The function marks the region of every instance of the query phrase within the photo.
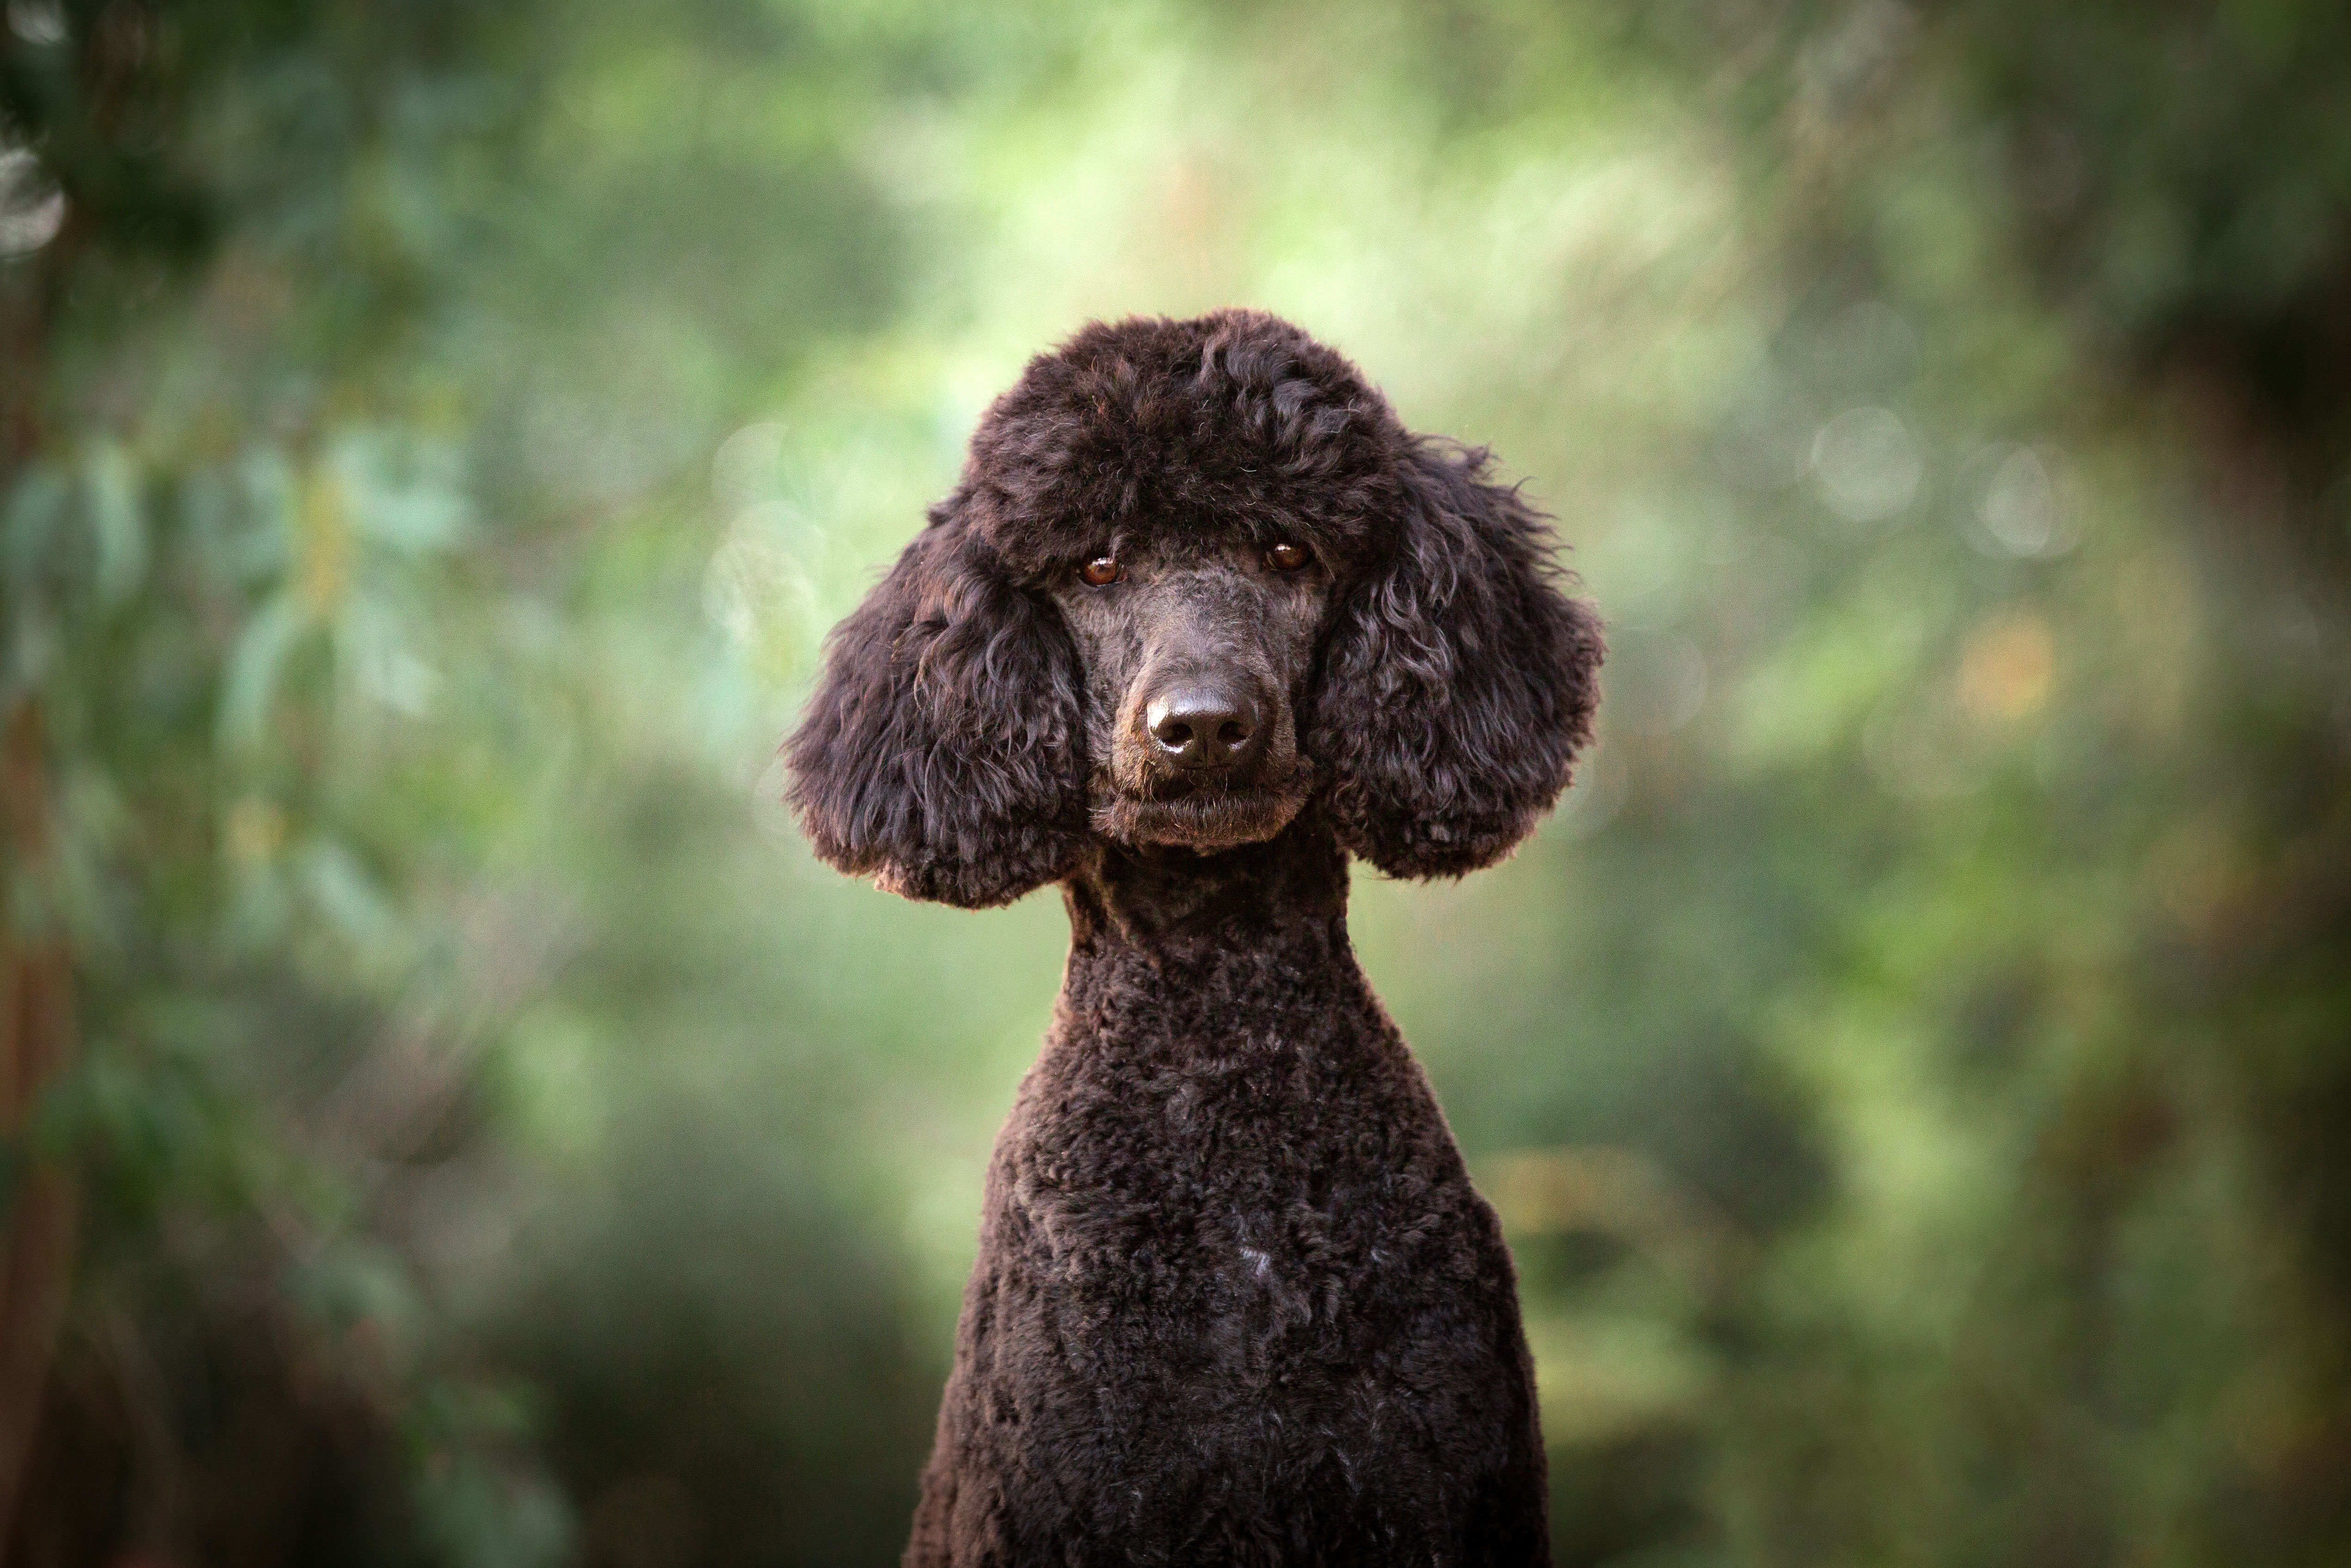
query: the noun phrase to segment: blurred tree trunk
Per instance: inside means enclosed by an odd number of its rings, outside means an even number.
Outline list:
[[[16,1146],[13,1189],[0,1199],[6,1218],[0,1237],[0,1558],[7,1555],[20,1511],[20,1490],[36,1435],[52,1350],[69,1287],[76,1214],[75,1192],[64,1171],[33,1157],[28,1136],[31,1107],[68,1056],[72,1035],[72,975],[69,950],[46,910],[36,916],[27,894],[51,852],[53,827],[47,792],[46,732],[38,694],[25,691],[0,719],[0,843],[5,843],[5,879],[0,881],[0,1136]],[[61,234],[9,297],[0,297],[0,338],[13,372],[0,389],[0,478],[14,478],[40,445],[43,350],[59,259],[78,235]]]
[[[74,1190],[64,1171],[27,1157],[21,1166],[9,1212],[0,1282],[0,1542],[8,1540],[17,1511],[19,1485],[37,1423],[52,1345],[69,1282],[75,1214]],[[21,932],[0,924],[0,1134],[22,1140],[35,1097],[63,1064],[71,1044],[71,970],[67,947],[52,934]],[[47,845],[40,708],[28,698],[9,717],[0,762],[0,807],[4,807],[12,858],[19,874],[38,866]]]

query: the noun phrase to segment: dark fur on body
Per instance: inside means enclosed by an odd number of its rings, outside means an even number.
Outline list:
[[[1410,434],[1347,361],[1273,317],[1232,311],[1196,320],[1097,324],[1031,366],[980,422],[962,483],[834,639],[824,679],[789,748],[795,806],[825,858],[905,895],[978,907],[1062,882],[1074,934],[1055,1023],[996,1147],[975,1265],[908,1564],[1529,1564],[1547,1562],[1543,1459],[1510,1257],[1419,1070],[1354,962],[1343,923],[1349,853],[1399,876],[1458,875],[1503,856],[1553,803],[1589,731],[1601,646],[1594,620],[1552,580],[1542,522],[1472,453]],[[1160,712],[1200,694],[1235,747],[1177,753]],[[1113,581],[1080,575],[1092,559],[1119,563]]]

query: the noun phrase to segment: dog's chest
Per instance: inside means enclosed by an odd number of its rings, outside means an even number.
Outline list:
[[[1478,1199],[1426,1082],[1356,971],[1277,961],[1247,947],[1232,950],[1249,983],[1203,987],[1171,965],[1073,971],[1044,1054],[1023,1085],[991,1164],[982,1242],[966,1305],[940,1442],[956,1467],[925,1498],[1000,1520],[1009,1561],[1402,1563],[1540,1560],[1468,1545],[1473,1523],[1494,1519],[1497,1477],[1540,1506],[1541,1470],[1509,1259],[1490,1210]]]
[[[1050,1446],[1082,1432],[1132,1483],[1118,1493],[1141,1510],[1217,1494],[1232,1515],[1287,1520],[1311,1493],[1340,1511],[1371,1506],[1359,1468],[1369,1466],[1387,1482],[1436,1476],[1467,1451],[1497,1446],[1520,1367],[1493,1360],[1493,1346],[1517,1338],[1499,1234],[1470,1186],[1432,1096],[1392,1033],[1332,1036],[1261,1034],[1215,1052],[1050,1054],[1024,1088],[991,1171],[989,1232],[975,1282],[962,1376],[1004,1441]],[[1469,1407],[1483,1411],[1464,1433],[1452,1427]]]
[[[998,1153],[999,1232],[1040,1285],[1104,1323],[1134,1306],[1197,1325],[1205,1342],[1221,1346],[1315,1327],[1337,1330],[1352,1301],[1392,1300],[1426,1263],[1433,1239],[1456,1232],[1464,1207],[1476,1204],[1433,1098],[1393,1037],[1346,1035],[1327,1027],[1290,1035],[1269,1026],[1190,1048],[1128,1053],[1092,1050],[1066,1064],[1047,1061],[1027,1088]]]

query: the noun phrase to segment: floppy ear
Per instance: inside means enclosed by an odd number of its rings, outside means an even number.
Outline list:
[[[1085,842],[1081,712],[1073,655],[1058,615],[1023,592],[960,520],[961,493],[940,505],[884,579],[831,634],[823,676],[785,753],[793,778],[787,796],[819,855],[838,868],[908,897],[974,908],[1002,904],[1068,873]]]
[[[1401,538],[1392,561],[1355,588],[1324,646],[1308,748],[1327,773],[1329,806],[1346,846],[1395,877],[1458,876],[1498,859],[1531,830],[1569,781],[1573,754],[1589,740],[1603,649],[1598,622],[1587,606],[1564,597],[1549,559],[1550,528],[1513,489],[1486,482],[1489,455],[1416,437],[1403,463]]]

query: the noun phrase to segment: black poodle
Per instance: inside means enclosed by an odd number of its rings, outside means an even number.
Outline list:
[[[1422,1074],[1354,961],[1344,923],[1350,853],[1396,877],[1457,876],[1500,858],[1555,801],[1590,731],[1602,646],[1593,614],[1560,591],[1543,522],[1512,489],[1488,481],[1486,454],[1411,434],[1351,363],[1278,318],[1239,312],[1092,325],[1028,369],[980,421],[961,483],[833,639],[821,683],[788,749],[793,805],[826,860],[906,896],[983,908],[1061,882],[1074,933],[1052,1028],[994,1150],[975,1267],[906,1563],[933,1564],[1548,1564],[1545,1463],[1510,1259]]]

